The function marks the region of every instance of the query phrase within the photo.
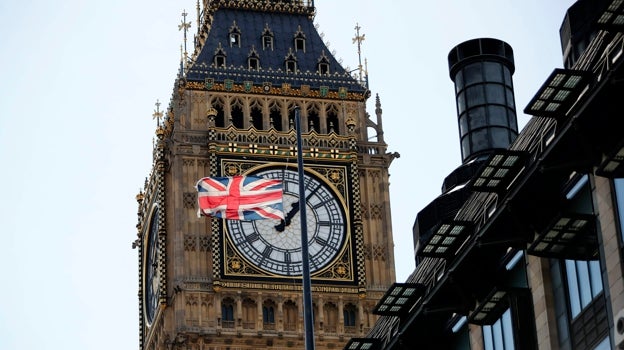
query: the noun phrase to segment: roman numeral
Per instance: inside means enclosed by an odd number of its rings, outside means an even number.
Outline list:
[[[262,256],[265,258],[270,258],[271,254],[273,250],[272,247],[268,246],[267,246],[262,253]]]
[[[251,243],[255,242],[256,241],[260,238],[260,235],[256,232],[254,232],[247,236],[247,241]]]

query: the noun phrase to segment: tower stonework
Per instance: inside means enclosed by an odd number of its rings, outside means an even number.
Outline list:
[[[149,350],[172,349],[214,350],[267,348],[302,349],[305,343],[302,280],[301,229],[298,217],[298,177],[295,121],[296,110],[300,112],[307,214],[315,342],[317,349],[340,349],[351,338],[365,335],[378,317],[371,312],[395,278],[389,188],[389,166],[399,154],[389,152],[383,139],[381,102],[377,96],[374,120],[365,109],[371,92],[360,65],[359,79],[344,69],[328,50],[313,24],[316,9],[312,1],[253,1],[204,1],[196,33],[188,33],[193,47],[182,61],[168,107],[155,113],[158,123],[153,152],[153,167],[137,197],[138,210],[139,322],[140,348]],[[203,177],[246,175],[281,179],[284,184],[284,210],[287,220],[234,221],[198,216],[196,182]]]

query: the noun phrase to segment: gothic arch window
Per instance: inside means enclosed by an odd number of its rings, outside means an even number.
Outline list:
[[[251,125],[253,125],[256,129],[261,130],[263,129],[263,118],[262,107],[258,100],[256,100],[251,103],[250,108],[250,117]]]
[[[274,35],[267,23],[262,34],[262,44],[263,50],[271,50],[271,52],[274,48]]]
[[[333,303],[329,302],[324,305],[323,312],[324,310],[324,320],[325,324],[323,329],[324,329],[326,333],[337,333],[338,315],[338,307]]]
[[[257,315],[257,307],[255,301],[249,298],[245,298],[242,302],[243,313],[243,317],[242,322],[243,329],[255,329],[255,323]]]
[[[311,110],[308,110],[308,114],[307,118],[308,120],[308,131],[312,131],[313,130],[317,132],[318,133],[320,133],[320,120],[319,115],[317,111],[313,109],[309,109]]]
[[[236,47],[240,48],[241,46],[241,34],[240,29],[237,25],[235,20],[232,26],[230,27],[228,35],[229,42],[229,46],[232,47]]]
[[[295,110],[297,107],[301,108],[295,102],[291,102],[288,106],[288,112],[289,128],[295,128]],[[301,122],[304,122],[302,121],[304,120],[300,119]],[[301,114],[300,117],[301,119]],[[306,124],[301,124],[304,125]]]
[[[326,124],[328,128],[329,133],[330,132],[334,131],[335,133],[340,134],[340,126],[338,114],[338,109],[336,105],[332,104],[327,108],[326,113]]]
[[[278,131],[284,131],[284,127],[282,124],[281,108],[279,104],[277,102],[273,102],[270,106],[270,125]]]
[[[275,319],[276,303],[271,300],[266,300],[263,304],[262,310],[263,314],[263,328],[267,330],[274,330],[275,328]]]
[[[240,99],[236,99],[232,101],[231,106],[231,122],[235,127],[240,129],[244,128],[244,121],[243,104],[241,100]]]
[[[347,303],[343,308],[343,317],[345,329],[346,333],[348,331],[355,331],[354,327],[356,326],[356,306],[350,303]]]
[[[259,56],[256,51],[253,45],[248,56],[248,68],[251,70],[259,70],[260,68],[260,61]]]
[[[294,43],[295,51],[300,52],[298,51],[305,52],[306,45],[306,39],[304,34],[302,31],[300,26],[299,26],[297,31],[295,34],[294,39]]]
[[[298,309],[296,303],[291,300],[289,300],[284,303],[283,307],[284,321],[284,331],[297,331],[298,315]]]
[[[221,307],[221,323],[223,328],[235,328],[234,317],[234,300],[228,297],[222,300]]]
[[[215,127],[221,127],[221,128],[225,127],[225,121],[224,104],[223,100],[220,98],[215,98],[211,103],[212,107],[216,109],[217,110],[217,114],[215,118]]]
[[[226,67],[226,56],[227,56],[224,49],[222,48],[221,43],[219,43],[217,48],[215,51],[213,58],[213,64],[217,67]]]
[[[323,51],[320,58],[319,59],[317,65],[317,73],[321,74],[322,75],[329,75],[330,71],[329,70],[330,65],[329,64],[329,60],[326,56],[324,51]]]

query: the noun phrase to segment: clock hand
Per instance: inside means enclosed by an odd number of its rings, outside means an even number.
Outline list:
[[[278,225],[275,225],[276,230],[279,232],[283,232],[286,226],[290,225],[291,221],[294,216],[299,210],[299,202],[298,202],[291,204],[292,208],[286,215],[284,219],[282,219]]]
[[[284,219],[280,221],[279,225],[275,225],[276,230],[279,232],[283,232],[285,229],[285,227],[289,226],[293,217],[299,212],[299,205],[300,201],[295,203],[291,204],[292,208],[286,215]],[[305,200],[306,202],[319,190],[321,186],[319,185],[306,196]]]

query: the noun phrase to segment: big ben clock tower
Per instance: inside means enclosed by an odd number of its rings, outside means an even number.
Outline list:
[[[154,112],[158,122],[153,153],[153,168],[137,198],[139,205],[138,238],[135,245],[139,252],[139,309],[140,347],[147,350],[172,349],[214,350],[268,348],[304,349],[304,321],[301,267],[305,258],[309,261],[316,349],[341,349],[349,338],[363,336],[377,319],[371,311],[395,278],[392,231],[389,201],[389,167],[396,154],[389,154],[383,138],[380,101],[376,100],[375,120],[365,111],[370,93],[366,79],[352,77],[330,53],[313,25],[315,10],[313,0],[204,0],[197,10],[200,24],[194,37],[194,51],[183,59],[168,108]],[[237,221],[198,216],[196,183],[202,177],[246,175],[283,180],[284,220]],[[298,182],[304,181],[308,256],[302,254]],[[299,178],[297,141],[294,116],[300,112],[304,178]],[[190,28],[184,18],[180,28],[186,32]],[[361,42],[359,32],[354,40]]]

